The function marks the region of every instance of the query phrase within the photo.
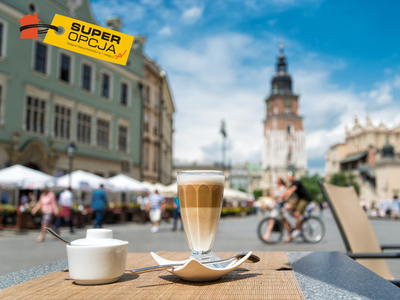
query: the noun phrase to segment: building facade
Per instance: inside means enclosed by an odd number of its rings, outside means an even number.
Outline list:
[[[369,117],[366,117],[365,126],[361,125],[357,117],[354,119],[354,125],[351,129],[345,128],[345,142],[331,146],[329,151],[325,157],[325,162],[326,175],[328,180],[333,174],[342,172],[347,173],[351,173],[355,175],[360,185],[360,198],[364,199],[370,202],[382,199],[389,199],[395,195],[400,195],[400,184],[398,177],[400,170],[400,126],[389,129],[381,122],[379,126],[375,126]]]
[[[160,167],[160,182],[165,185],[173,184],[173,131],[173,116],[175,112],[175,108],[172,95],[165,72],[162,71],[161,74],[162,79],[161,100],[161,136]]]
[[[280,45],[280,54],[278,58],[277,71],[271,82],[271,94],[266,100],[266,118],[264,121],[264,142],[262,156],[262,164],[263,176],[262,183],[263,189],[273,189],[277,178],[280,177],[286,178],[286,174],[288,170],[293,170],[298,177],[304,174],[307,167],[306,140],[306,135],[303,126],[303,119],[299,114],[299,96],[292,93],[292,81],[291,77],[287,72],[287,67],[286,58],[283,52],[283,45]]]
[[[69,166],[67,147],[70,142],[74,142],[77,147],[73,170],[80,169],[107,177],[123,173],[139,179],[141,160],[141,119],[142,105],[141,88],[143,80],[143,38],[135,37],[126,66],[121,66],[71,52],[43,43],[43,35],[39,35],[39,39],[20,39],[19,20],[28,14],[36,13],[42,24],[50,24],[55,14],[64,15],[91,23],[97,24],[90,11],[89,0],[78,1],[66,0],[43,0],[27,1],[1,0],[0,6],[0,168],[18,163],[53,175],[60,176],[68,172]],[[114,30],[119,28],[118,22],[109,22]]]

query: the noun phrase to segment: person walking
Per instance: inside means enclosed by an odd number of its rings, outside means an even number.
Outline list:
[[[102,183],[99,188],[92,193],[91,205],[91,209],[95,212],[95,217],[94,228],[102,228],[103,216],[104,212],[107,207],[108,201],[107,195],[104,189],[104,185]]]
[[[297,196],[297,200],[291,202],[287,204],[287,208],[293,210],[293,215],[296,219],[296,226],[293,231],[284,242],[288,242],[292,241],[292,239],[297,237],[301,235],[301,227],[302,221],[301,217],[305,210],[307,206],[311,201],[311,198],[307,190],[304,186],[301,181],[295,179],[293,171],[289,171],[287,175],[287,179],[291,184],[291,185],[282,196],[282,199],[285,201],[289,199],[295,192]]]
[[[47,187],[43,188],[43,189],[38,202],[31,211],[32,215],[36,215],[37,211],[41,208],[43,214],[41,224],[41,232],[40,236],[36,240],[36,242],[40,242],[44,241],[46,234],[45,227],[52,227],[52,220],[54,215],[58,215],[58,208],[56,202],[54,193],[50,191]]]
[[[143,192],[142,194],[137,197],[137,204],[140,204],[141,216],[141,221],[144,225],[145,224],[147,220],[146,205],[149,203],[148,194],[147,192]]]
[[[149,211],[150,219],[153,224],[153,228],[152,226],[151,231],[153,233],[157,233],[159,229],[159,222],[161,219],[162,213],[163,213],[165,209],[164,204],[165,200],[163,196],[159,194],[158,190],[155,190],[155,192],[149,195],[148,199],[149,199],[146,210]]]
[[[174,210],[173,219],[174,219],[173,223],[173,227],[172,231],[176,231],[177,229],[178,217],[181,221],[180,220],[181,226],[181,230],[183,230],[183,225],[181,217],[180,210],[179,198],[177,197],[175,197],[173,204]]]
[[[58,232],[59,228],[63,221],[64,222],[68,222],[71,235],[72,234],[74,234],[73,225],[73,211],[72,207],[73,201],[73,195],[71,187],[70,187],[59,194],[59,203],[61,206],[61,208],[59,216],[55,224],[56,232]]]

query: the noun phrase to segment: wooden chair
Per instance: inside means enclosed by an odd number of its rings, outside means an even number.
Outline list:
[[[341,187],[329,184],[330,183],[320,182],[320,186],[323,194],[330,207],[340,232],[347,251],[347,255],[372,271],[396,285],[400,287],[400,281],[395,281],[389,269],[385,259],[400,258],[400,253],[381,253],[386,249],[400,249],[400,245],[380,245],[369,221],[367,215],[359,203],[359,199],[353,186],[345,187]]]

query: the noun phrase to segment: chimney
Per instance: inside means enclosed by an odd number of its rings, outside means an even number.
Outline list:
[[[120,31],[120,29],[122,26],[123,25],[121,19],[118,17],[114,17],[106,20],[107,26],[109,29],[117,31]]]

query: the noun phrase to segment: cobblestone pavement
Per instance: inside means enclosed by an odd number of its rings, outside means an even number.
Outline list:
[[[222,218],[219,227],[213,249],[215,252],[222,251],[235,251],[239,252],[252,251],[346,251],[335,223],[329,211],[325,211],[323,218],[326,226],[326,234],[323,240],[317,244],[308,244],[299,239],[289,244],[267,245],[258,240],[256,232],[257,225],[262,215],[257,216]],[[30,231],[24,234],[17,234],[9,230],[1,230],[0,235],[0,275],[6,274],[20,270],[66,258],[66,246],[47,234],[45,242],[36,243],[35,238],[39,235],[39,231]],[[151,223],[145,225],[132,223],[105,226],[114,230],[114,238],[130,241],[129,252],[171,251],[189,251],[183,231],[171,231],[172,223],[162,222],[158,233],[150,234]],[[384,220],[370,220],[380,243],[391,244],[400,244],[400,221]],[[73,236],[66,227],[61,229],[61,234],[68,239],[72,240],[85,237],[85,229],[78,229]],[[388,265],[396,279],[400,277],[400,260],[391,260]]]

